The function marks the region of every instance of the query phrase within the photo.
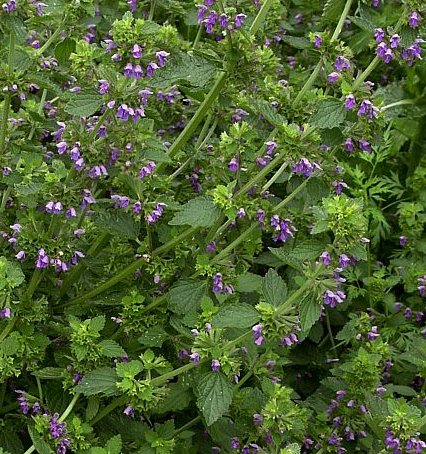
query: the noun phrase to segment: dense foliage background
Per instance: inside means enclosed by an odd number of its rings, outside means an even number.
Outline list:
[[[203,4],[173,0],[44,0],[7,0],[0,11],[0,243],[0,453],[166,454],[171,453],[426,453],[426,258],[426,65],[422,57],[425,46],[426,5],[423,0],[205,0]]]

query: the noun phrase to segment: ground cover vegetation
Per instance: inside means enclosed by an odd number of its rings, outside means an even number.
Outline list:
[[[422,0],[207,0],[203,2],[168,0],[4,0],[0,18],[0,454],[241,453],[417,453],[426,452],[426,233],[426,64],[422,57],[425,47],[426,3]]]

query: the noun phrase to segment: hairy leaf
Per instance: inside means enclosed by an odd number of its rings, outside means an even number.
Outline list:
[[[193,227],[208,227],[213,225],[220,217],[220,210],[212,201],[212,200],[206,197],[200,197],[188,201],[169,223],[171,225],[189,225]]]

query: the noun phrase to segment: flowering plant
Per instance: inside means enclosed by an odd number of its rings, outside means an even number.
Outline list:
[[[1,94],[0,103],[0,453],[154,453],[336,453],[365,452],[417,454],[426,450],[426,335],[424,307],[426,292],[426,215],[424,142],[426,65],[424,61],[426,10],[423,0],[296,0],[206,0],[202,3],[172,0],[5,0],[0,11]]]

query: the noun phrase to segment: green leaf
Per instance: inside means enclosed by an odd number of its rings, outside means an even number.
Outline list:
[[[114,210],[113,212],[107,212],[103,211],[98,213],[93,216],[94,222],[100,227],[113,235],[128,239],[134,239],[138,236],[139,227],[131,214],[123,211]]]
[[[150,80],[150,85],[157,88],[166,88],[180,82],[188,82],[191,86],[201,88],[211,85],[216,75],[216,66],[206,59],[199,56],[180,53],[175,55],[170,58],[166,66],[160,70],[156,72],[154,77]]]
[[[320,317],[321,316],[322,306],[314,295],[307,295],[301,300],[299,309],[300,313],[300,319],[301,327],[303,332],[307,333]]]
[[[237,284],[235,288],[238,292],[244,293],[245,292],[247,293],[261,290],[263,282],[263,277],[252,273],[247,273],[238,276],[237,280]]]
[[[4,340],[0,343],[0,352],[1,352],[6,356],[11,356],[15,354],[19,351],[21,346],[19,341],[15,336],[11,335]]]
[[[93,396],[88,398],[87,406],[86,408],[85,417],[86,421],[89,421],[93,419],[98,413],[100,405],[100,398],[97,396]]]
[[[90,319],[89,326],[88,326],[90,331],[99,332],[104,328],[106,319],[104,315],[100,315],[100,316],[95,317],[92,319]]]
[[[117,375],[115,369],[107,367],[102,367],[90,372],[84,376],[80,383],[76,386],[76,391],[86,396],[90,396],[101,393],[107,396],[111,396],[116,394],[117,390],[116,385]]]
[[[323,13],[322,17],[323,15],[324,22],[333,22],[337,20],[341,14],[343,10],[345,4],[345,0],[327,0],[324,6]]]
[[[289,243],[280,248],[269,248],[270,251],[284,263],[296,269],[301,270],[304,261],[317,260],[323,250],[324,246],[320,241],[312,240],[308,240],[293,244]]]
[[[221,309],[219,313],[215,315],[212,321],[213,325],[222,328],[246,328],[250,327],[255,324],[259,321],[259,315],[257,311],[251,306],[247,304],[241,303],[239,304],[232,304],[228,305]]]
[[[199,396],[197,400],[197,404],[205,419],[207,426],[211,425],[221,417],[228,409],[232,401],[232,387],[225,375],[220,372],[206,372],[201,378],[198,385],[198,392]]]
[[[282,304],[285,300],[287,296],[287,287],[285,283],[275,270],[269,269],[267,273],[264,278],[263,285],[263,293],[267,302],[272,305],[276,307]]]
[[[39,454],[50,454],[54,452],[40,434],[38,434],[34,427],[28,426],[28,431],[31,439],[36,450]]]
[[[64,374],[64,369],[62,368],[51,367],[47,367],[34,372],[32,374],[40,379],[56,379],[63,378]]]
[[[196,312],[200,308],[201,300],[206,293],[206,283],[202,281],[179,281],[176,286],[171,289],[168,294],[169,308],[174,312],[178,314],[186,314]]]
[[[186,204],[182,206],[180,210],[169,223],[169,225],[189,225],[193,227],[210,227],[220,218],[220,210],[213,202],[210,198],[204,197],[199,197],[194,199],[189,200]]]
[[[101,350],[101,354],[104,356],[111,358],[122,357],[126,353],[124,349],[116,342],[114,340],[108,339],[100,342],[99,345],[102,349]]]
[[[281,37],[282,41],[292,47],[299,49],[304,49],[309,48],[312,46],[309,40],[305,38],[285,35]]]
[[[120,435],[116,435],[108,440],[105,446],[105,449],[108,454],[121,454],[122,450],[122,442],[121,437]]]
[[[276,127],[282,126],[286,122],[285,117],[278,113],[277,110],[272,107],[268,102],[261,99],[251,98],[250,103],[248,107],[256,116],[256,117],[260,114],[271,124]]]
[[[157,325],[147,329],[138,339],[141,344],[150,347],[161,347],[164,342],[169,336],[162,326]]]
[[[69,114],[81,117],[88,117],[92,115],[99,110],[103,103],[103,99],[101,95],[100,95],[95,92],[83,92],[73,96],[68,103],[64,107],[65,112],[69,113]]]
[[[55,56],[59,63],[63,65],[67,63],[72,52],[73,53],[74,52],[76,48],[76,44],[75,40],[70,38],[67,38],[55,46]]]
[[[169,390],[165,397],[152,411],[157,414],[162,414],[166,413],[179,411],[183,410],[188,407],[192,399],[192,393],[185,387],[179,382],[176,384],[172,384],[169,386]]]
[[[20,265],[17,263],[12,262],[7,260],[6,265],[6,273],[7,283],[10,288],[14,288],[18,286],[24,282],[25,280],[25,276],[21,269]]]
[[[338,99],[332,98],[320,100],[317,110],[311,118],[310,122],[311,126],[320,128],[321,129],[330,129],[338,126],[344,122],[346,115],[346,111],[343,102]]]

